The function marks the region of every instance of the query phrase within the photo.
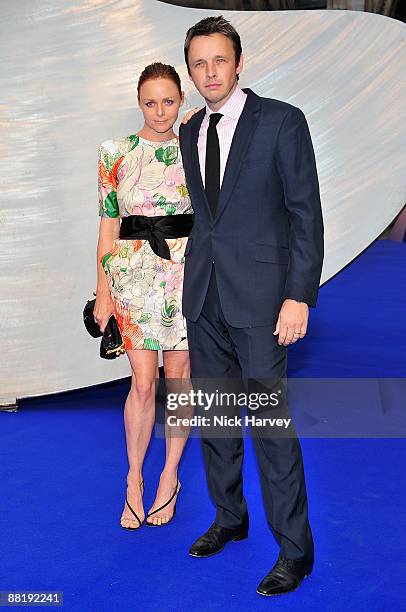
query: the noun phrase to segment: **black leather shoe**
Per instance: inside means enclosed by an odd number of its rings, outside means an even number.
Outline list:
[[[233,529],[225,528],[214,523],[211,526],[192,546],[189,551],[189,554],[194,557],[208,557],[218,553],[222,550],[227,542],[232,541],[236,542],[246,539],[248,536],[248,519],[239,528]]]
[[[278,559],[271,571],[265,577],[257,587],[257,591],[260,595],[269,596],[277,595],[290,592],[296,590],[302,582],[303,578],[311,574],[313,566],[313,562],[288,559],[279,555]]]

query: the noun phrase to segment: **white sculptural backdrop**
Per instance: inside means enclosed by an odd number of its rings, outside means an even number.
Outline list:
[[[150,62],[160,60],[174,65],[181,74],[186,95],[185,109],[202,103],[188,78],[183,59],[183,38],[189,26],[213,12],[175,7],[152,0],[92,2],[68,0],[36,2],[3,3],[0,10],[2,74],[1,138],[0,151],[2,158],[0,280],[1,361],[0,401],[78,388],[130,375],[127,356],[108,362],[98,358],[99,340],[90,339],[82,325],[82,308],[95,289],[96,245],[99,220],[97,194],[97,151],[103,139],[135,133],[142,125],[136,98],[136,84],[141,69]],[[368,246],[401,210],[405,199],[405,24],[374,14],[343,11],[287,11],[283,12],[224,12],[241,34],[246,63],[240,83],[263,95],[280,99],[302,108],[308,120],[317,158],[326,231],[326,255],[322,281],[326,281]]]

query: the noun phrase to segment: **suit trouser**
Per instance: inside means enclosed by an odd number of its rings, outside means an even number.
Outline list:
[[[287,347],[279,346],[272,325],[253,328],[234,328],[226,322],[222,310],[213,266],[211,278],[202,311],[196,323],[187,319],[189,350],[192,378],[231,379],[278,379],[286,377]],[[314,557],[314,546],[308,518],[308,506],[301,447],[296,435],[283,437],[259,434],[252,437],[259,466],[262,491],[268,522],[284,556],[293,559],[305,558],[311,561]],[[201,430],[203,454],[209,491],[217,507],[216,523],[227,528],[237,528],[248,516],[242,481],[243,443],[242,435],[235,437],[209,437],[202,426]]]

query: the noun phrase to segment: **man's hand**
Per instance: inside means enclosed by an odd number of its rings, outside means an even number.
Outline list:
[[[200,108],[196,107],[193,108],[186,113],[182,119],[182,123],[186,125],[193,116],[195,114],[201,110]]]
[[[309,312],[309,308],[307,304],[303,302],[298,302],[291,299],[286,299],[283,303],[280,311],[274,334],[275,335],[279,334],[278,343],[280,345],[288,346],[306,335],[308,319]]]

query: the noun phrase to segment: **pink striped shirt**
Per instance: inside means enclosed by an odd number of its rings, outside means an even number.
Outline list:
[[[198,142],[198,150],[200,167],[203,183],[205,185],[205,165],[206,151],[207,131],[209,124],[209,118],[212,113],[218,112],[224,115],[220,120],[216,127],[219,139],[220,151],[220,186],[222,183],[225,169],[232,141],[237,124],[244,107],[247,96],[238,85],[229,100],[217,111],[213,111],[206,105],[206,114],[202,122],[199,133]]]

